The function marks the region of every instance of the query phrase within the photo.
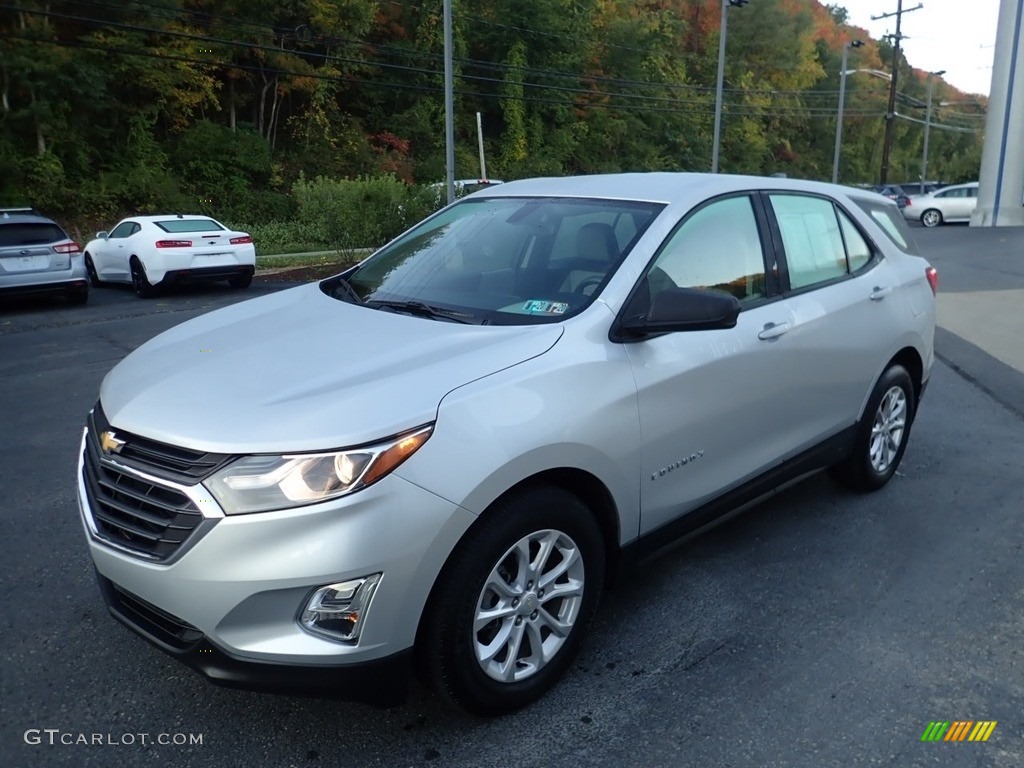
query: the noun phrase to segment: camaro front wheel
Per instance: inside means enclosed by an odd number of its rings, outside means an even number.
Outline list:
[[[447,699],[469,712],[490,715],[501,714],[529,704],[553,686],[570,665],[579,648],[584,633],[595,612],[604,579],[605,563],[602,535],[590,510],[574,495],[557,487],[539,487],[523,491],[497,504],[460,543],[441,576],[423,620],[421,658],[429,679]]]

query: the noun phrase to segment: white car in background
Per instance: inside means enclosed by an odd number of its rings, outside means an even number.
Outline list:
[[[905,220],[919,222],[924,226],[930,228],[946,223],[961,222],[968,222],[977,204],[978,192],[978,182],[948,186],[931,193],[914,197],[902,210]]]
[[[87,244],[84,253],[86,271],[93,286],[98,286],[105,282],[130,283],[139,297],[152,297],[159,287],[185,282],[226,280],[234,288],[244,288],[250,286],[255,268],[255,249],[251,236],[247,233],[230,230],[209,216],[170,214],[132,217],[121,221],[109,232],[98,232],[96,238]]]

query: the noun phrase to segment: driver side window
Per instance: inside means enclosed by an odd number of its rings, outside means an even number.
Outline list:
[[[112,230],[108,236],[109,239],[125,238],[133,234],[134,228],[136,226],[133,222],[127,221],[119,224]]]
[[[734,296],[743,304],[766,297],[765,263],[761,241],[751,199],[747,195],[713,201],[689,217],[666,242],[646,277],[652,302],[657,293],[667,288],[680,287],[719,291]]]

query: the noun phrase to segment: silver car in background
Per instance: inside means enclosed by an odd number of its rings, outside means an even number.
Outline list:
[[[978,202],[978,182],[947,186],[928,194],[913,197],[903,209],[903,216],[909,221],[920,222],[924,227],[932,228],[946,223],[969,222]]]
[[[30,208],[0,209],[0,296],[16,294],[62,294],[70,304],[83,304],[88,300],[89,290],[81,248],[56,222],[39,214]]]
[[[870,192],[787,179],[691,174],[630,174],[508,182],[445,208],[342,275],[221,309],[181,324],[136,349],[106,376],[84,432],[77,481],[82,520],[103,595],[115,618],[219,684],[279,690],[326,690],[342,697],[387,703],[399,700],[414,666],[451,702],[475,713],[497,714],[530,704],[570,667],[608,581],[629,563],[770,494],[785,483],[825,467],[848,487],[869,492],[885,486],[899,466],[932,367],[936,272],[918,255],[896,204]]]

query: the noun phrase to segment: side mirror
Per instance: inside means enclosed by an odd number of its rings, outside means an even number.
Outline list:
[[[100,231],[96,233],[96,239],[107,239],[109,233],[106,231]]]
[[[662,333],[726,329],[735,327],[741,307],[739,302],[734,296],[718,291],[684,288],[669,288],[658,293],[654,296],[650,309],[646,315],[625,320],[620,325],[621,335],[635,339]]]

